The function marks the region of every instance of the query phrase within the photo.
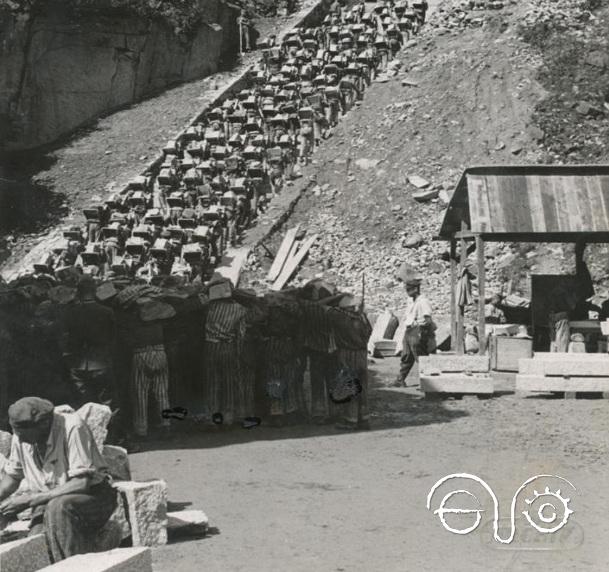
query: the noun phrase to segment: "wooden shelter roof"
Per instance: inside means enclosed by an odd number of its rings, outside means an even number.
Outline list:
[[[581,165],[569,166],[543,165],[519,166],[479,166],[466,169],[461,177],[449,204],[439,234],[440,239],[449,240],[461,231],[463,221],[469,232],[480,235],[486,241],[529,242],[573,242],[580,238],[590,242],[609,242],[609,165]]]

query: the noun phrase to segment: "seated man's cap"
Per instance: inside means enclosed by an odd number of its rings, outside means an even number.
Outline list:
[[[33,427],[48,419],[53,415],[54,405],[48,400],[37,397],[24,397],[11,405],[8,410],[9,422],[15,428],[20,428]]]

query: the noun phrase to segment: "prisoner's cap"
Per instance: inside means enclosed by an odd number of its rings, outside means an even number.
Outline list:
[[[52,417],[54,409],[54,405],[48,400],[37,397],[24,397],[11,405],[8,410],[9,422],[13,428],[28,428],[35,427]]]

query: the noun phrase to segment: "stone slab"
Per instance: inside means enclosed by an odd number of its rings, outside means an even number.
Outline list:
[[[519,359],[519,374],[531,375],[564,376],[609,376],[609,355],[603,354],[576,354],[570,353],[568,358],[562,357],[555,359],[549,357],[539,358],[537,356],[531,359]],[[601,358],[588,356],[598,356],[602,356]]]
[[[3,572],[34,572],[49,566],[50,563],[45,536],[41,534],[6,543],[0,545],[0,570]]]
[[[432,375],[442,373],[469,372],[474,373],[486,373],[490,371],[490,356],[445,354],[436,354],[428,356],[421,356],[419,359],[419,366],[422,375]]]
[[[92,431],[94,439],[99,450],[101,453],[108,432],[107,427],[110,421],[112,414],[108,406],[93,402],[89,402],[82,406],[77,412],[79,416],[83,419]]]
[[[27,535],[29,531],[30,521],[17,519],[9,522],[5,527],[0,530],[0,539],[4,539],[8,537],[13,537],[13,539],[20,538]],[[0,519],[0,528],[2,525],[2,519]]]
[[[392,340],[399,324],[397,317],[391,312],[387,311],[380,314],[378,317],[370,337],[371,341],[381,340],[383,339]]]
[[[420,390],[426,393],[448,393],[471,394],[494,394],[493,378],[483,375],[472,375],[472,376],[453,374],[447,375],[420,376]]]
[[[197,510],[182,510],[184,511],[167,512],[168,525],[168,529],[174,530],[191,527],[207,528],[208,524],[208,517],[203,511]]]
[[[573,377],[567,378],[555,376],[528,375],[520,374],[516,376],[516,391],[540,392],[609,392],[609,376],[605,377]]]
[[[104,445],[102,451],[102,455],[107,463],[110,474],[115,480],[126,481],[131,481],[131,476],[130,465],[127,450],[122,447],[111,445]]]
[[[163,545],[167,543],[167,483],[161,479],[143,482],[125,481],[114,483],[126,503],[126,514],[131,530],[132,541],[134,546],[152,546]]]
[[[142,547],[135,547],[133,548],[119,548],[104,552],[86,554],[74,556],[42,569],[47,572],[152,572],[152,561],[150,548]]]

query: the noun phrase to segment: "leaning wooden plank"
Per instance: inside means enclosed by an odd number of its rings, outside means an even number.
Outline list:
[[[299,223],[298,225],[288,230],[277,253],[266,278],[270,281],[275,281],[278,277],[285,263],[288,259],[294,242],[300,227]]]
[[[609,354],[602,359],[587,357],[594,354],[570,354],[570,359],[561,359],[553,360],[549,358],[538,359],[540,358],[519,360],[519,373],[529,375],[568,376],[609,376]]]
[[[494,388],[493,379],[485,375],[474,375],[470,376],[455,374],[447,374],[449,375],[426,376],[420,376],[420,390],[426,393],[452,393],[475,394],[494,394]]]
[[[516,391],[541,392],[609,392],[609,376],[605,377],[573,377],[569,378],[534,375],[524,375],[520,374],[516,376]]]
[[[422,375],[432,375],[444,372],[460,372],[485,373],[490,371],[490,363],[489,356],[445,354],[435,354],[437,355],[423,356],[419,357],[419,366]]]
[[[317,238],[317,234],[313,236],[304,241],[303,244],[293,257],[287,260],[281,273],[270,289],[274,291],[280,291],[288,281],[308,253],[309,250]]]

